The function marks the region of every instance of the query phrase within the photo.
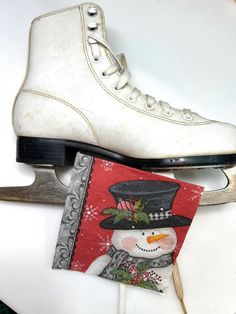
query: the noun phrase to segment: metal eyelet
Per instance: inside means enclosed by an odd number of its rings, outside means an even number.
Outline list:
[[[192,121],[193,120],[193,116],[189,114],[183,114],[182,116],[184,120],[188,121]]]
[[[112,88],[115,92],[119,92],[120,91],[115,84],[114,86],[113,84]]]
[[[105,74],[103,70],[101,73],[102,74],[100,74],[103,79],[109,78],[107,77],[109,76]]]
[[[136,99],[131,98],[133,97],[128,96],[127,99],[128,101],[132,103],[136,101]]]
[[[155,103],[151,105],[150,105],[147,103],[145,103],[145,107],[146,109],[152,111],[150,110],[154,110],[155,106]]]
[[[99,63],[100,62],[100,58],[94,57],[93,56],[92,61],[95,63]]]
[[[97,8],[95,7],[89,7],[87,11],[88,15],[93,16],[97,14],[98,12]]]
[[[166,111],[162,110],[163,115],[168,116],[169,117],[173,115],[173,111],[169,110],[170,111]]]
[[[96,30],[98,28],[98,24],[95,22],[90,22],[88,25],[88,29],[92,31]]]

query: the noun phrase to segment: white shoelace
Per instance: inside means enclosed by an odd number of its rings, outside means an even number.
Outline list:
[[[99,45],[102,45],[109,53],[114,62],[108,68],[104,70],[102,74],[104,77],[109,76],[117,72],[120,74],[120,75],[114,87],[115,90],[119,90],[126,86],[129,82],[131,75],[128,69],[124,54],[121,54],[116,56],[112,50],[108,42],[98,33],[94,32],[92,35],[88,36],[88,42],[90,45],[92,54],[95,62],[98,62],[101,56],[101,53]],[[173,108],[166,102],[162,101],[158,101],[153,97],[147,94],[143,96],[145,96],[146,100],[145,106],[147,110],[153,110],[159,105],[163,113],[167,116],[171,116],[173,113]],[[141,91],[135,87],[133,87],[131,92],[128,98],[130,102],[134,102],[142,95],[143,95]],[[192,120],[193,118],[190,109],[183,109],[183,116],[185,120]]]

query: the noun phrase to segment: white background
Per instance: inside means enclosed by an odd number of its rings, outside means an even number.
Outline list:
[[[232,0],[153,0],[146,1],[133,0],[97,1],[105,10],[109,41],[117,53],[125,52],[135,85],[148,93],[179,107],[189,107],[203,115],[214,119],[226,121],[236,124],[236,88],[235,84],[236,72],[236,3]],[[118,285],[101,279],[74,272],[50,270],[51,266],[63,207],[0,202],[0,298],[21,314],[110,314],[117,313]],[[190,231],[179,259],[185,293],[185,299],[189,314],[236,314],[236,203],[208,208],[200,208]],[[34,177],[29,166],[15,163],[15,137],[11,123],[11,113],[14,97],[24,76],[27,52],[28,31],[31,21],[34,17],[52,10],[78,4],[71,0],[0,0],[0,140],[1,146],[0,185],[18,185],[30,183]],[[175,314],[182,313],[172,285],[166,296],[159,296],[153,293],[134,288],[127,288],[126,314],[156,313]],[[211,187],[220,187],[225,181],[218,171],[191,171],[189,175],[185,172],[178,177]]]

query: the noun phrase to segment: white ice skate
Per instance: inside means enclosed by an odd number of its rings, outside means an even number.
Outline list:
[[[209,167],[222,168],[229,180],[228,185],[225,189],[204,193],[201,205],[220,204],[236,200],[235,172],[236,156],[236,129],[233,125],[210,120],[188,110],[177,110],[165,102],[145,94],[129,84],[130,74],[123,54],[116,56],[107,41],[106,36],[103,12],[96,4],[87,3],[41,16],[33,21],[30,33],[28,65],[25,79],[16,98],[13,113],[13,123],[17,139],[17,161],[35,165],[36,182],[31,187],[1,188],[0,199],[10,200],[51,203],[64,203],[67,189],[58,179],[54,171],[54,166],[73,165],[75,156],[78,151],[150,171]]]

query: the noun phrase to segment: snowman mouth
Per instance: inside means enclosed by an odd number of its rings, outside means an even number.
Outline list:
[[[158,250],[159,249],[159,245],[157,248],[153,249],[145,249],[141,247],[137,244],[136,243],[136,247],[141,250],[147,252],[153,252]]]

